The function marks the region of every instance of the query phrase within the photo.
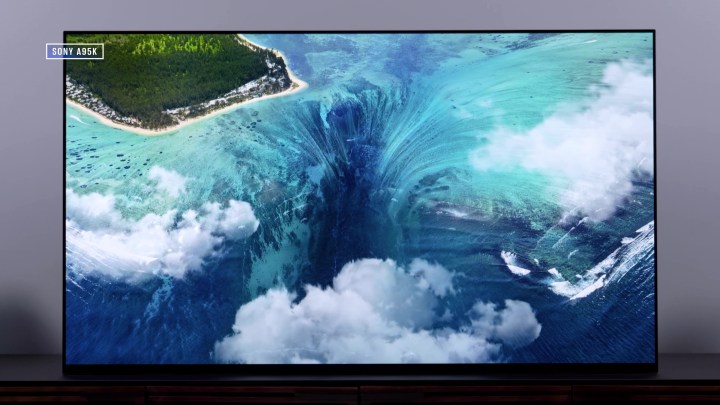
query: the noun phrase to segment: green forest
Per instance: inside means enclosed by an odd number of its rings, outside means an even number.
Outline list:
[[[67,35],[66,43],[105,43],[104,60],[76,60],[66,61],[66,73],[73,81],[84,86],[122,116],[138,118],[144,127],[154,129],[167,127],[174,124],[173,118],[162,112],[164,110],[190,106],[214,99],[268,73],[267,58],[285,68],[284,61],[268,50],[252,49],[240,43],[235,34],[84,34],[80,35]]]

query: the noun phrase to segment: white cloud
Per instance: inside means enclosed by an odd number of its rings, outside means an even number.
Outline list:
[[[363,259],[346,264],[328,288],[306,286],[306,296],[297,302],[296,295],[285,290],[271,290],[242,306],[237,312],[232,334],[216,343],[214,354],[216,361],[224,363],[254,363],[273,364],[296,363],[446,363],[492,362],[497,360],[504,346],[515,347],[530,343],[538,336],[541,328],[529,304],[518,301],[505,301],[505,308],[500,310],[493,304],[478,303],[471,311],[472,323],[458,330],[447,328],[435,328],[434,324],[448,318],[447,308],[440,317],[437,310],[439,296],[452,293],[452,274],[441,266],[421,259],[413,259],[407,271],[391,260]]]
[[[432,264],[424,260],[415,258],[410,265],[410,274],[421,279],[420,285],[429,287],[438,297],[443,297],[448,293],[454,294],[455,292],[452,282],[453,282],[454,273],[450,272],[440,265],[438,264]]]
[[[66,189],[66,217],[72,218],[79,225],[91,229],[95,229],[116,226],[122,222],[122,217],[115,209],[115,197],[112,195],[102,195],[98,193],[93,193],[86,195],[80,195],[75,193],[70,189]]]
[[[594,220],[603,220],[611,217],[632,191],[632,179],[636,176],[653,176],[653,83],[651,63],[638,64],[626,61],[609,65],[604,73],[601,85],[590,88],[591,97],[572,110],[559,111],[526,132],[518,133],[506,128],[498,128],[488,136],[489,144],[475,150],[471,156],[471,162],[478,170],[502,170],[509,167],[516,166],[547,173],[556,183],[560,190],[560,203],[564,208],[566,216],[583,214]]]
[[[250,204],[243,201],[229,200],[227,208],[223,209],[219,203],[207,203],[203,205],[203,209],[207,212],[206,221],[213,224],[211,226],[232,239],[242,239],[248,237],[257,230],[259,223],[255,216]]]
[[[540,334],[542,328],[540,324],[536,321],[532,307],[527,302],[512,300],[505,300],[505,308],[498,311],[496,304],[490,303],[476,303],[472,310],[480,316],[472,321],[473,328],[475,329],[476,333],[487,336],[494,336],[508,345],[512,347],[520,347],[525,346],[533,342]]]
[[[412,272],[419,272],[421,266],[430,264],[423,260],[416,260],[409,273],[398,267],[394,260],[367,259],[347,263],[333,281],[333,289],[340,294],[347,293],[357,295],[366,302],[373,303],[374,308],[382,318],[395,320],[399,324],[403,326],[410,326],[415,325],[422,327],[431,325],[434,315],[434,310],[437,300],[430,287],[429,281],[421,276],[413,277]]]
[[[156,186],[159,191],[163,191],[176,198],[181,194],[185,192],[185,186],[188,179],[187,177],[183,176],[177,172],[172,170],[168,170],[159,166],[152,166],[148,174],[148,178],[157,182]]]
[[[205,203],[199,211],[188,210],[180,214],[174,209],[161,214],[150,213],[137,220],[124,217],[116,207],[114,196],[95,193],[84,195],[77,194],[71,189],[66,189],[66,249],[68,262],[75,271],[98,273],[129,282],[141,281],[152,275],[170,275],[180,279],[189,271],[199,269],[206,258],[215,254],[218,247],[225,239],[236,240],[249,237],[260,225],[248,203],[230,200],[224,209],[217,203]]]

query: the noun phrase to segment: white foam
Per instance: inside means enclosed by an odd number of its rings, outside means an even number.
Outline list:
[[[642,227],[637,230],[636,229],[636,233],[643,233],[648,231],[652,227],[654,227],[654,221],[649,222],[649,223]]]
[[[469,213],[455,209],[450,208],[444,209],[440,211],[456,218],[465,218],[469,216]]]
[[[605,285],[605,281],[606,275],[603,275],[592,284],[573,296],[569,299],[574,300],[586,297],[592,293]]]
[[[565,241],[568,237],[576,228],[577,227],[573,227],[568,231],[559,239],[552,245],[553,249],[557,249],[560,245],[564,244]]]
[[[86,125],[90,125],[80,119],[77,115],[71,115],[68,117],[80,123]]]
[[[628,244],[634,241],[636,239],[634,238],[629,237],[625,237],[621,239],[621,244]]]
[[[530,274],[530,270],[517,266],[517,255],[511,252],[501,251],[501,256],[509,270],[514,274],[521,276],[525,276]]]
[[[568,281],[555,281],[557,282],[550,283],[549,287],[555,294],[567,297],[573,296],[576,292],[574,286]]]
[[[634,238],[623,238],[621,246],[592,268],[586,271],[584,275],[576,274],[578,281],[574,283],[567,281],[559,281],[550,284],[550,289],[556,294],[567,297],[573,300],[584,298],[615,281],[620,279],[654,248],[654,220],[638,230],[639,234]]]
[[[562,278],[562,276],[556,268],[552,268],[548,270],[548,274],[549,273],[553,276],[557,278]]]

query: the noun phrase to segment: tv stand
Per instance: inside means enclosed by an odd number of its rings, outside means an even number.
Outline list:
[[[0,402],[18,402],[31,403],[61,401],[67,403],[160,404],[171,403],[320,404],[365,404],[369,405],[415,403],[467,404],[472,403],[551,403],[556,404],[607,403],[615,400],[624,403],[644,403],[657,401],[687,403],[720,403],[720,355],[665,355],[659,358],[660,372],[650,375],[524,375],[352,376],[147,376],[143,375],[121,376],[62,376],[60,356],[0,356]]]

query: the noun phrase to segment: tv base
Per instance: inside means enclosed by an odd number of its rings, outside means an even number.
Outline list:
[[[209,376],[183,375],[63,376],[60,356],[0,356],[0,402],[37,402],[157,404],[168,403],[243,403],[257,404],[274,403],[355,404],[446,403],[597,403],[613,401],[644,403],[651,401],[670,401],[684,403],[720,403],[720,354],[700,355],[660,354],[658,374],[628,375],[617,374],[469,375],[456,376],[444,375],[404,376],[400,375],[356,376],[349,375],[321,376]]]

